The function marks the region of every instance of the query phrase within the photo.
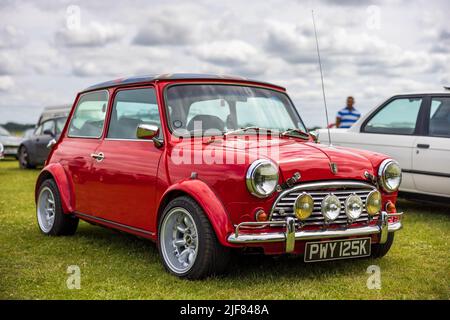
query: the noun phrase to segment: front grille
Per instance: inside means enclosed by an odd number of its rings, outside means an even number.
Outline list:
[[[358,222],[366,223],[369,222],[369,216],[365,208],[366,200],[369,193],[376,187],[363,183],[355,183],[341,184],[333,183],[329,184],[325,183],[318,183],[295,187],[290,191],[283,192],[277,200],[274,205],[271,216],[271,221],[275,221],[284,220],[288,217],[295,217],[297,225],[308,226],[321,226],[326,224],[324,217],[321,212],[321,202],[327,195],[332,194],[336,195],[339,199],[341,203],[341,211],[337,219],[327,224],[332,225],[340,225]],[[312,196],[314,203],[314,207],[313,212],[308,219],[301,221],[296,218],[294,214],[293,208],[296,198],[304,192]],[[360,217],[354,221],[349,221],[345,213],[344,204],[347,197],[353,193],[361,197],[364,205],[364,209]]]

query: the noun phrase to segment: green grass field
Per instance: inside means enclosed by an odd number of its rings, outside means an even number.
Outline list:
[[[450,299],[450,208],[400,201],[399,208],[407,213],[404,219],[404,229],[397,234],[393,247],[386,257],[377,260],[365,259],[309,264],[304,264],[301,257],[277,257],[243,256],[235,260],[227,275],[200,281],[180,280],[166,273],[160,263],[156,247],[154,243],[81,222],[75,236],[55,238],[40,234],[36,222],[33,195],[34,185],[38,170],[19,170],[16,161],[0,161],[0,299]],[[369,265],[380,265],[382,290],[369,290],[365,284],[369,276],[366,272]],[[67,269],[71,265],[79,265],[81,272],[81,289],[69,290],[66,285]]]

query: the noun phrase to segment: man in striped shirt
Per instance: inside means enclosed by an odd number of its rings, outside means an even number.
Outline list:
[[[360,118],[361,114],[354,107],[354,99],[352,96],[348,96],[350,97],[347,97],[347,103],[346,107],[342,109],[337,113],[336,120],[336,127],[339,128],[349,128]]]

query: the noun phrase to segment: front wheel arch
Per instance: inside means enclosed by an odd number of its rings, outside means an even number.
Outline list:
[[[230,249],[220,244],[210,221],[201,206],[191,197],[184,195],[172,199],[166,206],[163,213],[158,222],[158,238],[157,242],[161,260],[165,268],[171,273],[179,277],[194,280],[204,278],[214,274],[218,275],[224,272],[228,265],[230,257]]]
[[[165,208],[170,201],[180,196],[187,196],[193,199],[203,210],[206,216],[213,228],[219,243],[224,246],[233,247],[227,240],[228,235],[234,231],[230,218],[222,203],[211,189],[202,181],[188,179],[173,185],[164,193],[159,202],[155,224],[156,228],[158,227],[158,223]]]

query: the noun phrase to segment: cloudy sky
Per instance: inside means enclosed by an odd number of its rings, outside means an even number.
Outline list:
[[[0,0],[0,123],[11,121],[26,123],[35,122],[44,106],[58,105],[72,102],[76,92],[94,83],[130,75],[160,73],[192,72],[233,74],[276,83],[286,86],[308,127],[325,123],[311,15],[311,8],[315,11],[322,56],[328,104],[333,115],[343,104],[347,95],[354,95],[359,109],[364,113],[394,93],[426,91],[442,92],[442,85],[450,85],[450,27],[448,20],[450,1],[364,0],[336,0],[306,1],[296,0],[270,1],[154,0],[102,1]]]

